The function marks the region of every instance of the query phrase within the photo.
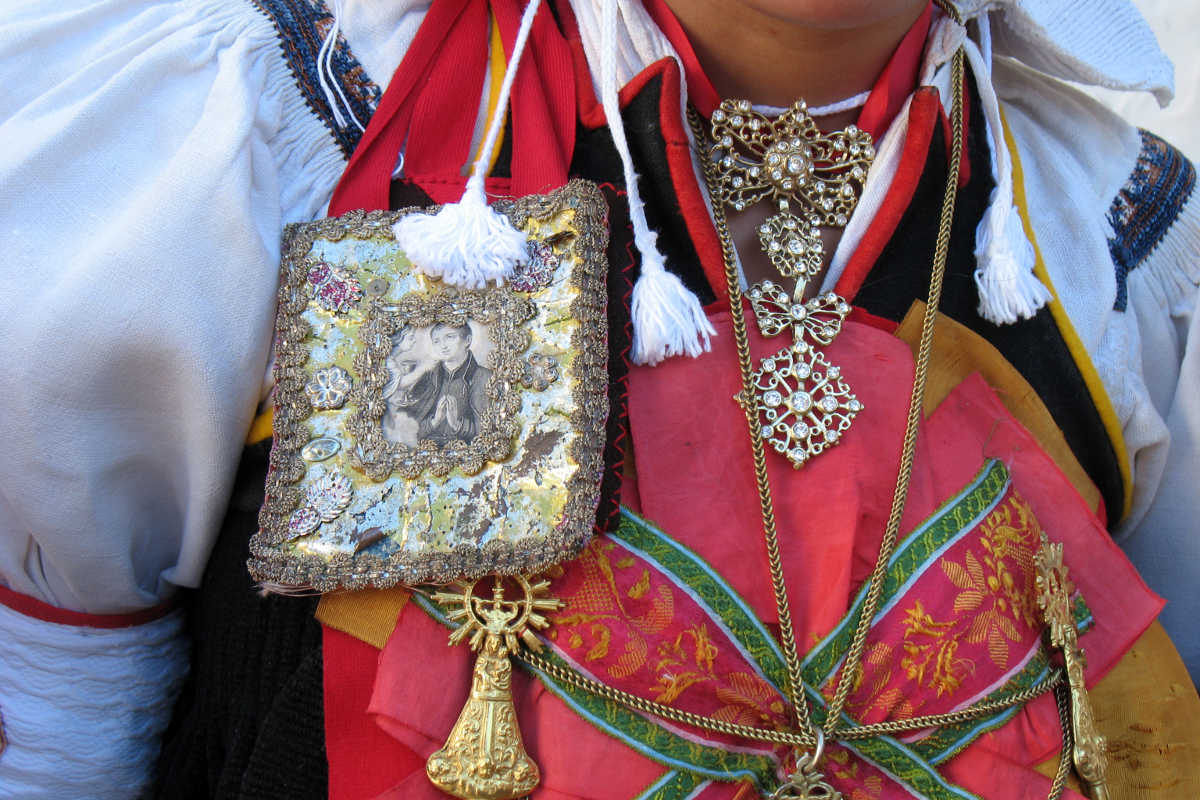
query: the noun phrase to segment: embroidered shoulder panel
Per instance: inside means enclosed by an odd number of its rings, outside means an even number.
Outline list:
[[[1114,310],[1124,311],[1127,303],[1127,279],[1129,272],[1138,267],[1154,250],[1166,234],[1193,192],[1196,180],[1196,171],[1190,160],[1170,144],[1150,132],[1141,130],[1142,147],[1134,170],[1110,207],[1108,218],[1113,230],[1109,243],[1117,277],[1117,294]]]
[[[321,85],[320,60],[322,44],[334,17],[321,0],[250,0],[275,26],[281,48],[303,96],[314,113],[328,128],[340,148],[348,158],[359,142],[362,132],[349,117],[344,106],[338,114],[331,108]],[[367,74],[364,68],[351,51],[344,37],[339,34],[329,60],[335,93],[344,99],[354,117],[365,127],[382,95],[381,89]]]

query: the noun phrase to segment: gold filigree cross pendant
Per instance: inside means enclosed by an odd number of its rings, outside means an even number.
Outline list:
[[[810,459],[839,442],[863,406],[842,378],[840,367],[830,363],[815,345],[827,345],[836,337],[850,308],[846,302],[831,292],[804,303],[792,301],[782,288],[769,280],[750,288],[749,296],[760,330],[764,336],[775,336],[787,328],[793,332],[793,343],[763,360],[753,379],[760,435],[775,451],[784,455],[797,470]]]
[[[427,760],[427,777],[442,791],[464,800],[508,800],[528,795],[540,781],[540,770],[523,748],[511,691],[512,667],[509,656],[517,651],[522,642],[537,653],[542,648],[532,629],[544,629],[550,625],[543,613],[564,607],[560,600],[544,597],[549,581],[531,582],[522,575],[512,578],[522,592],[516,600],[506,599],[502,579],[496,577],[491,599],[474,595],[476,582],[454,584],[453,590],[434,593],[432,600],[451,609],[448,618],[459,625],[450,636],[451,645],[467,640],[477,654],[469,697],[444,746]]]

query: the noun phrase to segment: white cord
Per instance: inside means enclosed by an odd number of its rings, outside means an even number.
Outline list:
[[[524,49],[540,4],[540,0],[530,0],[523,14],[520,27],[513,48],[509,63],[506,69],[496,104],[479,157],[474,164],[467,186],[467,192],[477,190],[481,196],[484,190],[484,182],[491,157],[508,112],[508,106],[511,90]]]
[[[815,117],[826,116],[862,107],[866,103],[872,91],[868,90],[839,101],[818,107],[808,107],[808,115]],[[752,109],[769,117],[777,117],[788,111],[791,107],[781,107],[766,105],[753,105]]]
[[[334,0],[332,12],[333,22],[318,52],[317,59],[317,72],[320,85],[333,114],[335,123],[340,127],[346,127],[346,120],[342,113],[340,106],[344,107],[350,119],[360,132],[365,132],[365,128],[353,112],[352,108],[335,76],[333,66],[333,56],[340,29],[340,21],[343,14],[342,0]]]
[[[980,302],[977,310],[980,316],[996,324],[1011,324],[1031,317],[1052,298],[1050,293],[1034,274],[1035,254],[1015,205],[1013,163],[1004,138],[998,98],[992,83],[990,65],[978,46],[969,38],[964,38],[963,46],[978,88],[991,155],[991,164],[995,185],[986,210],[976,230],[976,269],[974,275]],[[990,41],[987,14],[976,18],[983,38]]]
[[[641,273],[634,288],[631,308],[634,327],[632,360],[636,363],[653,365],[671,356],[686,354],[695,357],[709,349],[709,337],[715,333],[696,297],[682,283],[678,277],[666,269],[665,260],[656,244],[657,235],[649,228],[619,108],[617,68],[618,50],[618,0],[605,0],[602,8],[600,62],[600,86],[601,102],[613,141],[621,160],[635,244],[641,256]]]
[[[516,265],[528,258],[525,234],[514,228],[509,219],[488,206],[485,187],[488,166],[508,113],[508,103],[513,83],[541,1],[531,0],[525,9],[483,144],[459,202],[445,204],[437,214],[410,214],[400,219],[393,227],[396,238],[410,260],[424,273],[451,285],[480,289],[491,282],[499,284],[511,277]]]

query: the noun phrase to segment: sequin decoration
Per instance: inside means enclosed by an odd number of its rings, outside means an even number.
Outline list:
[[[330,437],[320,437],[310,441],[301,449],[301,457],[307,462],[318,462],[326,460],[336,454],[340,449],[341,445],[337,439]]]
[[[522,383],[525,387],[539,391],[543,391],[560,378],[557,362],[551,357],[543,354],[532,354],[523,365]]]
[[[322,516],[314,507],[306,505],[295,511],[290,517],[288,523],[289,533],[294,537],[302,536],[312,533],[322,524]]]
[[[329,410],[341,408],[352,388],[352,381],[347,371],[336,365],[315,370],[312,378],[305,386],[305,392],[315,410]]]
[[[322,476],[308,488],[306,495],[309,506],[316,510],[322,520],[328,522],[337,518],[348,505],[353,495],[353,487],[350,479],[345,475],[329,471]]]
[[[515,266],[510,282],[514,289],[524,292],[534,292],[548,285],[553,277],[558,265],[558,259],[552,246],[546,242],[534,242],[528,246],[528,258]]]
[[[323,262],[319,262],[308,271],[308,282],[313,286],[315,298],[319,306],[327,311],[343,313],[357,305],[362,298],[364,292],[357,279],[342,267]]]

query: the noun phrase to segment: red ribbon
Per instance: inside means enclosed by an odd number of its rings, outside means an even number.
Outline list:
[[[404,176],[425,191],[436,203],[453,202],[460,197],[471,167],[473,136],[480,98],[487,76],[490,16],[495,16],[507,54],[511,52],[524,6],[517,0],[435,0],[386,90],[333,195],[328,214],[333,217],[358,208],[370,210],[387,208],[392,175],[401,151],[404,155]],[[512,179],[489,179],[484,186],[492,193],[520,195],[545,192],[564,184],[574,143],[575,90],[570,51],[549,10],[543,7],[538,13],[512,91]]]

